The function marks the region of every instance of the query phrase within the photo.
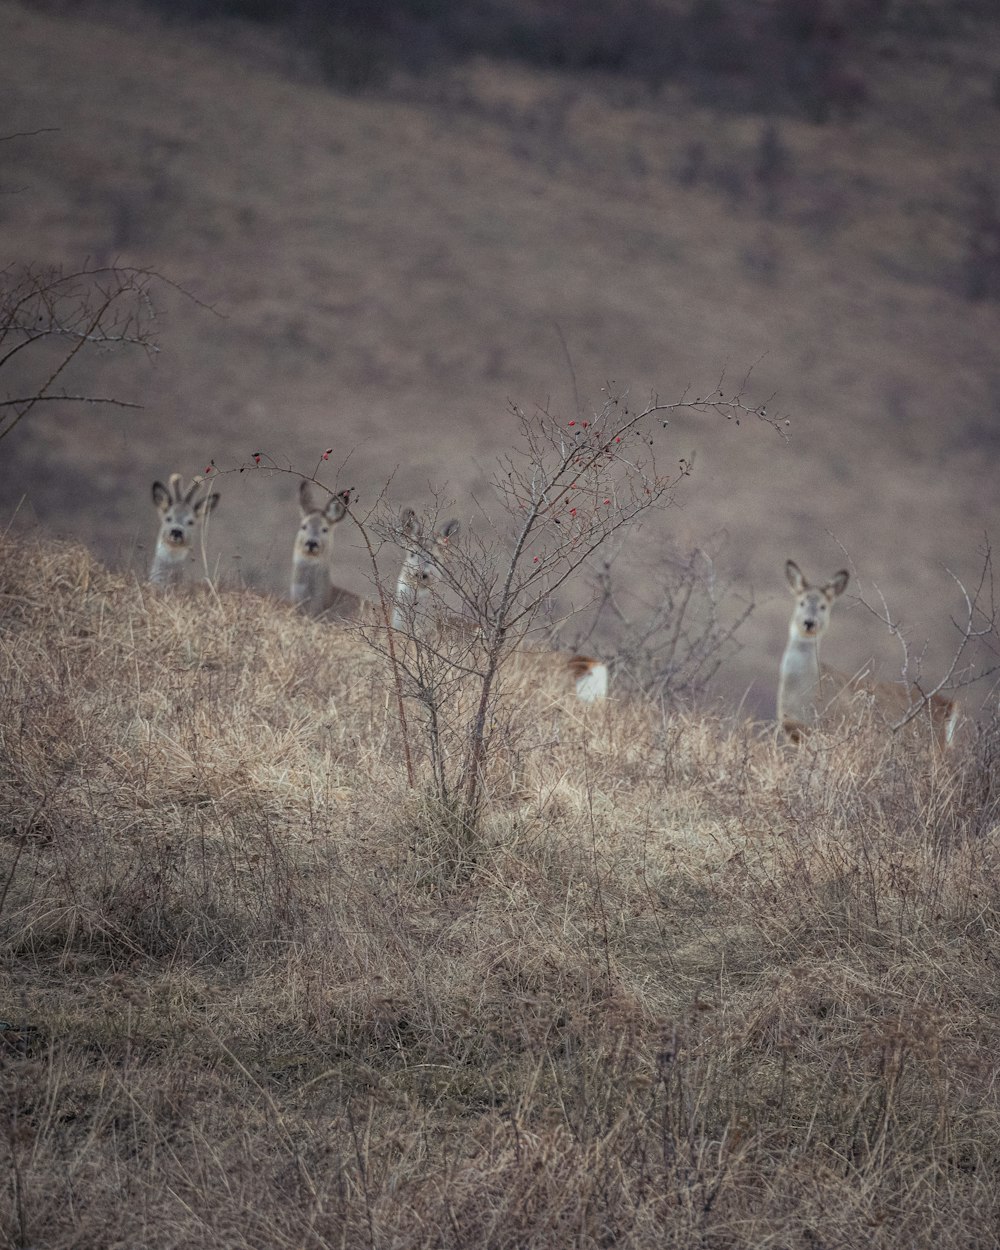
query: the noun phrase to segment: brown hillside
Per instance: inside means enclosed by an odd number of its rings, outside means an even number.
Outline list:
[[[76,546],[1,538],[0,556],[0,1244],[44,1250],[342,1248],[524,1250],[870,1246],[885,1250],[960,1250],[992,1244],[1000,1211],[1000,1032],[996,988],[1000,899],[996,734],[946,763],[902,752],[899,740],[817,737],[797,752],[732,721],[616,701],[586,712],[539,682],[498,704],[481,821],[463,830],[429,799],[428,721],[409,703],[417,788],[408,788],[386,666],[349,631],[308,620],[252,591],[158,595]]]
[[[696,471],[672,510],[616,557],[622,581],[636,585],[672,545],[713,544],[725,532],[719,568],[760,601],[727,687],[734,696],[753,681],[752,706],[769,710],[787,610],[780,570],[789,555],[817,577],[852,559],[865,586],[875,580],[917,640],[932,639],[924,662],[932,677],[944,664],[960,599],[945,567],[969,579],[996,511],[1000,310],[995,302],[969,303],[963,288],[974,178],[996,168],[1000,137],[993,85],[1000,61],[996,42],[940,38],[919,48],[899,44],[870,81],[870,104],[858,117],[821,126],[791,119],[779,124],[785,167],[771,208],[757,175],[766,119],[717,113],[665,88],[657,95],[484,63],[364,98],[332,92],[278,46],[238,28],[166,26],[128,6],[109,17],[0,4],[6,133],[47,131],[3,142],[3,252],[7,261],[135,263],[160,271],[216,310],[217,316],[170,292],[159,297],[156,359],[105,355],[81,363],[73,383],[144,404],[143,412],[58,409],[35,415],[5,442],[0,507],[53,533],[76,535],[110,561],[146,567],[154,524],[147,491],[154,476],[241,464],[256,449],[308,472],[332,445],[329,476],[370,502],[392,473],[391,499],[424,507],[437,484],[471,527],[489,463],[515,437],[507,400],[575,415],[574,396],[593,407],[608,380],[671,400],[753,372],[748,391],[792,420],[787,444],[768,427],[680,416],[662,436],[664,461],[696,451]],[[223,573],[275,591],[284,585],[296,509],[288,476],[228,475],[209,539]],[[830,656],[846,668],[875,652],[894,662],[892,643],[862,609],[845,610]],[[346,586],[365,589],[361,554],[345,546],[338,562]],[[9,394],[23,381],[8,369]]]

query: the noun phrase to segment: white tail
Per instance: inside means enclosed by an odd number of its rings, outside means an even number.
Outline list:
[[[833,602],[842,595],[849,581],[849,571],[840,569],[824,587],[810,586],[793,560],[786,562],[786,576],[795,601],[780,669],[777,714],[785,735],[796,744],[819,722],[833,722],[861,714],[865,707],[876,710],[887,724],[909,723],[916,727],[929,723],[939,749],[951,745],[958,716],[956,702],[939,693],[926,696],[914,683],[877,681],[865,670],[850,676],[819,661],[819,642],[828,629]]]
[[[575,691],[578,699],[587,703],[603,701],[608,696],[609,674],[607,663],[592,657],[574,654],[567,660],[567,666],[575,682]]]
[[[153,585],[163,588],[180,585],[186,578],[187,570],[194,557],[194,539],[200,523],[215,507],[220,496],[215,492],[194,500],[203,480],[196,476],[188,488],[184,491],[181,474],[173,473],[169,479],[169,487],[156,480],[152,487],[152,499],[160,514],[160,528],[149,578]]]

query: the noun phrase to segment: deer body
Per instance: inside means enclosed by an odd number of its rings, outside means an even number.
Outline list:
[[[926,696],[911,683],[878,681],[865,669],[851,676],[819,661],[819,643],[828,628],[833,603],[845,591],[850,573],[841,569],[827,585],[818,588],[808,584],[797,565],[789,559],[785,571],[795,602],[789,628],[789,635],[780,666],[777,708],[778,721],[789,740],[797,744],[819,723],[858,716],[866,707],[875,709],[887,723],[903,722],[916,707],[924,709],[909,721],[915,725],[928,720],[937,746],[943,749],[952,743],[958,713],[955,701],[939,693]]]
[[[170,476],[168,487],[155,480],[152,489],[152,499],[160,514],[160,527],[149,577],[151,584],[162,589],[180,586],[186,579],[188,570],[194,554],[194,540],[199,524],[215,507],[220,497],[215,492],[194,501],[202,479],[196,477],[185,492],[180,474],[175,473]]]

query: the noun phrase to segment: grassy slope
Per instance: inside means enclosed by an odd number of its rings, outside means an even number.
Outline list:
[[[776,393],[794,420],[792,442],[783,446],[766,430],[679,420],[664,442],[664,460],[698,450],[698,475],[675,511],[616,558],[623,582],[639,587],[672,539],[706,544],[720,529],[729,536],[721,567],[764,594],[730,691],[754,680],[753,706],[769,707],[786,608],[779,570],[789,554],[818,576],[844,562],[832,533],[929,648],[928,671],[941,671],[959,598],[943,566],[971,576],[977,543],[993,523],[998,445],[994,435],[1000,330],[996,305],[969,305],[959,294],[970,172],[995,167],[1000,130],[990,98],[995,48],[988,40],[900,45],[870,73],[874,104],[857,120],[819,128],[789,120],[781,130],[790,169],[773,219],[753,176],[762,119],[714,114],[665,89],[659,101],[599,95],[585,82],[481,65],[387,99],[344,98],[295,73],[267,43],[250,44],[241,30],[163,28],[125,5],[114,24],[3,3],[2,65],[11,131],[57,126],[56,133],[5,143],[5,254],[51,262],[119,259],[155,266],[219,308],[223,320],[169,297],[160,312],[162,354],[155,363],[103,358],[87,368],[93,389],[143,401],[145,414],[52,415],[11,441],[12,469],[0,485],[6,511],[23,497],[48,530],[77,535],[113,560],[148,560],[148,481],[171,470],[233,465],[261,447],[307,471],[325,446],[350,459],[340,478],[370,500],[393,470],[392,498],[423,506],[431,483],[443,484],[472,524],[468,491],[483,488],[483,465],[512,441],[506,399],[572,411],[573,390],[556,326],[566,337],[582,402],[591,404],[608,377],[673,399],[759,361],[751,387],[756,401]],[[288,479],[229,478],[213,534],[222,570],[275,589],[284,583],[295,511]],[[894,650],[863,612],[854,612],[830,656],[845,669]],[[692,186],[676,175],[699,140],[708,162]],[[363,559],[344,549],[340,577],[363,590]]]
[[[995,1179],[1000,1160],[996,978],[1000,886],[996,791],[982,757],[935,769],[865,739],[787,754],[747,729],[699,718],[664,721],[641,703],[581,713],[537,680],[519,691],[506,736],[496,742],[487,814],[479,836],[460,839],[406,784],[384,666],[355,638],[248,592],[157,598],[75,546],[39,548],[6,538],[0,547],[0,997],[7,1028],[0,1032],[0,1235],[6,1244],[43,1247],[599,1247],[870,1246],[943,1249],[991,1244],[999,1212]],[[412,740],[422,779],[424,738],[417,727]]]

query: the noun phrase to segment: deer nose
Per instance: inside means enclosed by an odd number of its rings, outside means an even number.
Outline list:
[[[807,634],[815,631],[817,623],[815,619],[811,618],[808,618],[803,621],[803,626],[804,630]]]
[[[184,539],[184,531],[181,529],[176,527],[171,529],[170,534],[172,541],[179,543]]]
[[[312,554],[318,550],[319,545],[317,540],[310,539],[305,542],[306,551]]]

